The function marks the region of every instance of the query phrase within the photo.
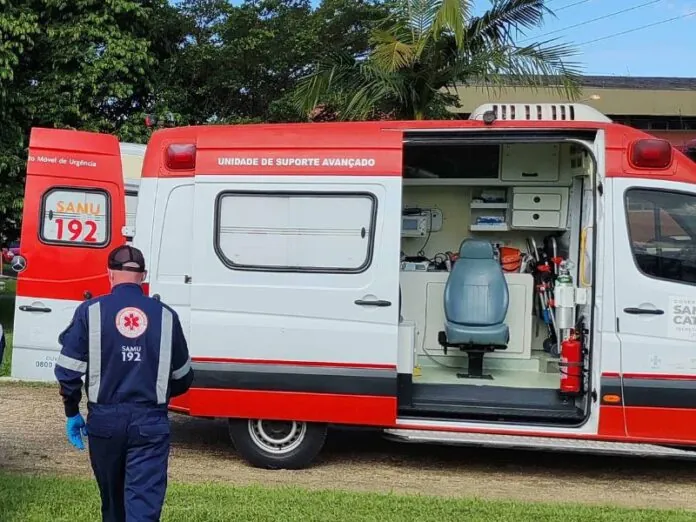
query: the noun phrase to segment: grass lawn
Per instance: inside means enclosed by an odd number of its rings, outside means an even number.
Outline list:
[[[401,521],[436,522],[450,521],[483,522],[543,522],[552,521],[573,522],[653,521],[670,522],[694,521],[694,513],[514,503],[361,493],[333,492],[317,492],[287,488],[235,487],[216,485],[190,485],[170,484],[162,521],[211,522],[253,521],[314,522],[372,521],[379,522]],[[98,493],[94,481],[73,478],[37,477],[0,473],[0,518],[3,522],[46,521],[92,522],[100,519]]]
[[[0,291],[0,324],[2,324],[5,333],[7,344],[3,359],[0,363],[0,376],[9,376],[10,372],[10,366],[12,350],[12,334],[14,314],[14,299],[16,287],[16,281],[13,279],[1,279],[0,283],[4,283],[4,287]]]

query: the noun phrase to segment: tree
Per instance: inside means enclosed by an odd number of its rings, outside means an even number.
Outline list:
[[[5,243],[19,235],[19,215],[21,207],[23,160],[20,153],[26,145],[25,129],[23,123],[27,116],[26,108],[22,103],[22,97],[15,87],[16,83],[16,76],[20,69],[20,57],[31,50],[39,30],[38,15],[24,5],[17,5],[6,0],[0,0],[0,8],[3,14],[0,18],[0,79],[0,135],[0,197],[0,243]]]
[[[312,63],[323,58],[327,52],[344,48],[363,54],[368,48],[369,27],[370,21],[385,17],[386,11],[381,5],[370,0],[325,0],[314,10],[310,0],[247,0],[235,6],[224,0],[187,0],[181,3],[181,12],[193,26],[183,51],[172,67],[167,80],[160,82],[171,110],[181,115],[182,121],[192,124],[211,122],[289,121],[302,119],[290,97],[298,80]]]
[[[575,54],[570,47],[550,42],[535,43],[523,46],[516,43],[524,31],[541,25],[545,15],[552,14],[544,0],[492,0],[493,6],[480,17],[471,16],[472,0],[398,0],[389,17],[371,31],[370,39],[371,49],[367,56],[343,51],[332,52],[326,59],[318,61],[312,71],[299,81],[293,97],[295,106],[306,115],[317,112],[317,107],[323,107],[343,120],[384,118],[417,119],[446,117],[446,107],[458,105],[458,99],[448,91],[459,83],[483,82],[494,87],[508,85],[531,86],[552,86],[573,97],[579,93],[579,71],[576,63],[566,61]]]
[[[116,134],[123,140],[142,141],[147,131],[142,123],[144,114],[155,103],[152,94],[159,62],[175,52],[184,35],[176,22],[177,11],[164,0],[16,0],[0,0],[3,13],[0,20],[0,103],[0,114],[3,124],[0,128],[0,177],[2,184],[0,195],[0,233],[5,241],[16,238],[20,221],[28,140],[31,127],[51,127],[98,131]]]

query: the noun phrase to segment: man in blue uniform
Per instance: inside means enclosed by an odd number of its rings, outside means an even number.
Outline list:
[[[181,395],[189,389],[193,376],[187,345],[178,316],[171,308],[143,294],[141,286],[146,274],[143,254],[132,246],[120,246],[110,253],[108,267],[112,290],[110,294],[83,302],[78,307],[70,324],[58,339],[62,347],[55,371],[58,380],[67,418],[66,430],[69,441],[78,449],[84,449],[82,434],[88,435],[90,460],[99,487],[102,504],[102,517],[105,522],[159,521],[165,496],[170,438],[170,429],[167,408],[170,397]],[[88,412],[86,424],[79,410],[83,375],[87,374],[85,382]]]

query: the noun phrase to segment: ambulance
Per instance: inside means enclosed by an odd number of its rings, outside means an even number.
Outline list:
[[[18,379],[52,381],[59,336],[79,303],[110,291],[105,268],[109,250],[129,240],[144,252],[149,268],[145,291],[173,307],[181,317],[196,377],[189,392],[171,402],[171,411],[194,417],[226,419],[236,451],[254,467],[295,469],[309,466],[322,449],[330,426],[373,427],[394,440],[685,458],[696,454],[696,165],[665,141],[613,121],[585,104],[496,103],[477,108],[467,120],[355,122],[182,127],[156,130],[146,147],[137,193],[134,225],[129,222],[119,143],[115,136],[35,127],[31,133],[18,279],[12,374]]]

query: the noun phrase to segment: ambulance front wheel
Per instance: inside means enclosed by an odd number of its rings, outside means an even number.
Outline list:
[[[323,447],[325,442],[328,427],[324,424],[290,421],[276,421],[241,419],[229,419],[229,433],[239,455],[253,466],[268,469],[299,469],[307,467],[317,456]]]

